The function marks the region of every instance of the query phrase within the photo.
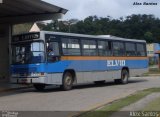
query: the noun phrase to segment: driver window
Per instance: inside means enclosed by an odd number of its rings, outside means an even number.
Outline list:
[[[50,42],[48,46],[48,51],[47,49],[48,55],[49,56],[59,56],[60,54],[59,50],[59,46],[58,42]]]

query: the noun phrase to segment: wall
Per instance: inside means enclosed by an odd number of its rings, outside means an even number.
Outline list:
[[[147,54],[149,58],[149,64],[152,65],[159,63],[158,62],[158,55],[154,53],[156,53],[159,49],[160,51],[160,44],[158,43],[150,43],[152,44],[147,44]]]
[[[11,34],[10,30],[10,26],[8,25],[3,25],[5,24],[1,25],[0,26],[0,82],[7,81],[9,81],[9,67],[10,63],[9,56],[9,42],[10,38],[9,35]]]
[[[147,54],[149,57],[153,57],[154,55],[154,44],[153,43],[151,44],[147,44]]]
[[[154,53],[155,53],[160,50],[160,44],[158,43],[154,43]],[[158,57],[158,54],[155,55]]]

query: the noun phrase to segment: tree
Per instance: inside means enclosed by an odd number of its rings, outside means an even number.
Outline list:
[[[153,39],[153,34],[152,33],[148,31],[148,33],[147,31],[144,35],[144,39],[148,42],[150,43],[154,42]]]
[[[114,19],[109,16],[105,17],[90,16],[86,18],[83,20],[77,20],[76,18],[76,23],[72,25],[70,25],[70,32],[75,33],[83,34],[100,35],[111,35],[125,38],[136,39],[144,39],[148,42],[159,42],[160,40],[160,19],[155,17],[154,15],[148,15],[144,14],[142,15],[138,14],[134,14],[123,18],[125,17],[121,17],[118,19]],[[71,21],[69,22],[75,21],[75,19],[71,19],[71,20],[56,22],[58,21],[53,21],[50,23],[48,23],[45,29],[48,30],[53,31],[57,31],[56,29],[58,29],[54,27],[59,27],[59,29],[58,31],[63,32],[69,32],[68,29],[68,25],[64,25],[64,22]]]

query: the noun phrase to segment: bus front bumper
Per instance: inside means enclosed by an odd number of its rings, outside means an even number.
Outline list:
[[[56,73],[52,74],[48,74],[43,76],[31,77],[11,77],[10,80],[11,83],[20,84],[47,84],[51,85],[49,84],[58,85],[62,85],[62,81],[63,75],[62,73]]]
[[[16,84],[46,84],[47,81],[45,80],[47,80],[46,77],[39,77],[35,78],[11,78],[10,81],[11,83]]]

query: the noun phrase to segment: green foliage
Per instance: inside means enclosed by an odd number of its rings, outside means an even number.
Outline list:
[[[112,19],[110,16],[104,17],[90,16],[84,19],[79,21],[77,19],[75,24],[67,25],[66,25],[63,23],[67,21],[53,21],[47,25],[45,26],[43,30],[54,31],[64,32],[68,32],[84,34],[99,35],[110,35],[122,37],[126,38],[143,39],[150,43],[153,42],[159,42],[160,40],[160,19],[156,18],[152,15],[137,15],[133,14],[133,15],[125,17],[121,17],[118,19]],[[72,18],[71,20],[68,21],[72,21]]]
[[[25,33],[29,32],[29,31],[34,23],[24,23],[26,24],[21,24],[13,25],[13,29],[12,32],[15,36],[15,34]]]
[[[152,42],[153,38],[153,34],[152,33],[148,31],[148,33],[147,31],[144,35],[144,39],[148,41],[148,42]]]
[[[87,113],[85,113],[79,116],[80,117],[109,117],[114,113],[122,109],[122,108],[134,103],[138,101],[143,98],[152,93],[158,93],[160,92],[160,88],[149,88],[151,89],[146,89],[142,91],[139,91],[134,94],[128,96],[119,100],[113,102],[109,104],[105,105],[101,108],[94,110],[90,111]],[[152,105],[156,103],[157,101],[160,105],[160,101],[156,100]],[[157,105],[156,106],[156,107],[160,107],[159,105]]]

